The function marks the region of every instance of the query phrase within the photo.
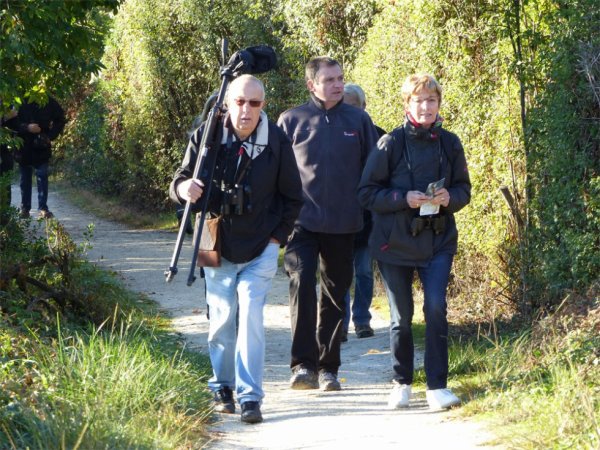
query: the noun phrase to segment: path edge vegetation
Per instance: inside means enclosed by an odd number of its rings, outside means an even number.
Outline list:
[[[467,404],[458,412],[491,415],[500,422],[501,441],[518,448],[597,448],[599,444],[598,295],[600,231],[600,13],[594,0],[503,0],[495,2],[476,0],[411,1],[316,0],[310,3],[287,0],[233,0],[225,3],[208,0],[98,0],[83,2],[7,2],[0,7],[0,98],[3,112],[26,96],[42,99],[53,90],[67,107],[70,122],[55,150],[55,167],[67,182],[116,198],[126,205],[144,197],[146,207],[170,213],[165,184],[181,156],[192,120],[218,83],[219,39],[228,36],[233,50],[257,43],[272,45],[280,56],[279,67],[264,77],[268,99],[267,112],[271,118],[307,97],[302,82],[302,63],[315,54],[330,54],[343,62],[348,79],[364,87],[373,121],[388,130],[402,121],[398,86],[412,71],[431,71],[445,87],[443,110],[447,127],[463,139],[474,186],[472,204],[458,217],[461,240],[450,290],[452,334],[451,371]],[[36,275],[51,276],[30,284],[17,276],[2,286],[2,319],[28,323],[26,318],[5,311],[15,301],[40,307],[72,306],[76,318],[82,309],[68,292],[53,285],[63,283],[65,259],[47,260],[40,249],[47,246],[28,236],[38,258],[11,260],[2,253],[2,276],[7,276],[7,263],[22,262]],[[15,238],[2,223],[3,245],[8,247]],[[25,397],[34,391],[25,375],[20,386]],[[10,357],[2,360],[3,371],[13,366]],[[2,418],[11,403],[2,397]],[[2,340],[11,349],[13,336]],[[8,141],[0,128],[0,142]]]

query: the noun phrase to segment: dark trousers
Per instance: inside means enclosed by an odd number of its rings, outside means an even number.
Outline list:
[[[292,335],[291,368],[301,365],[311,370],[332,372],[336,375],[341,364],[340,353],[341,337],[346,306],[344,297],[351,284],[353,275],[353,244],[354,234],[329,234],[312,232],[296,225],[291,239],[287,246],[284,261],[286,270],[290,277],[290,306]],[[317,299],[317,268],[320,276],[320,299]]]
[[[20,172],[21,205],[21,210],[30,211],[32,204],[32,177],[35,171],[38,194],[38,210],[48,210],[47,202],[48,194],[48,172],[49,174],[48,162],[35,167],[33,166],[19,164]]]
[[[413,384],[414,348],[412,330],[412,321],[414,310],[414,303],[412,293],[413,273],[417,270],[423,287],[424,297],[424,315],[426,324],[425,351],[425,370],[428,389],[439,389],[446,388],[448,373],[448,332],[446,291],[453,258],[450,253],[435,254],[428,266],[416,268],[385,263],[378,260],[379,268],[383,279],[389,301],[391,321],[390,326],[390,342],[394,379],[402,384]]]

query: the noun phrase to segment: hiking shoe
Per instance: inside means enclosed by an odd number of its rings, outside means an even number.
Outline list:
[[[460,399],[455,395],[454,395],[450,389],[444,388],[445,389],[426,390],[426,397],[428,404],[430,408],[435,410],[442,409],[447,409],[453,406],[460,404]]]
[[[312,389],[318,389],[319,385],[316,373],[313,371],[302,366],[298,366],[293,370],[293,374],[290,380],[290,385],[291,389],[301,390]]]
[[[365,338],[374,336],[374,330],[369,326],[371,325],[358,325],[356,326],[355,327],[355,331],[358,338]]]
[[[23,219],[26,219],[30,217],[30,214],[29,209],[27,209],[21,208],[19,213],[19,217]]]
[[[225,386],[220,389],[214,392],[214,410],[221,413],[232,414],[235,412],[235,406],[233,398],[233,391],[227,386]]]
[[[49,219],[54,218],[54,214],[51,211],[47,210],[40,210],[39,217],[43,219]]]
[[[405,408],[409,406],[409,402],[411,397],[411,385],[404,384],[394,381],[393,383],[393,387],[388,399],[388,409],[396,409]]]
[[[347,342],[348,340],[348,329],[344,328],[342,331],[341,338],[341,342]]]
[[[261,414],[259,402],[253,401],[247,401],[241,404],[241,421],[245,423],[253,424],[262,422],[263,420],[262,414]]]
[[[341,390],[341,386],[338,380],[336,375],[330,372],[324,372],[319,373],[319,386],[321,390],[326,391],[337,391]]]

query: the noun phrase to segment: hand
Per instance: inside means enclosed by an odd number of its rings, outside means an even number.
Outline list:
[[[421,192],[417,191],[408,191],[406,195],[406,199],[408,204],[410,208],[418,208],[431,199],[428,196]]]
[[[431,203],[435,205],[440,205],[446,207],[448,206],[450,198],[450,195],[448,191],[444,188],[443,188],[436,191],[434,196],[432,200],[431,198]]]
[[[28,123],[27,130],[28,132],[34,134],[38,134],[42,131],[40,127],[37,123],[30,123],[29,125]]]
[[[277,243],[275,244],[280,245],[280,242],[275,238],[271,237],[269,241],[271,243]]]
[[[177,185],[177,193],[179,197],[186,201],[196,202],[201,196],[203,192],[203,184],[201,180],[197,179],[190,179],[183,181]]]

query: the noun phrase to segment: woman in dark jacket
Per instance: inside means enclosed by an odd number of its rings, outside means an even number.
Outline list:
[[[453,257],[457,249],[457,231],[454,214],[469,203],[471,187],[463,148],[457,136],[441,128],[442,120],[438,113],[442,97],[441,87],[431,75],[421,74],[408,77],[402,88],[406,117],[405,124],[380,139],[377,149],[370,153],[358,189],[359,202],[373,213],[373,229],[369,242],[371,254],[377,260],[387,292],[391,312],[390,341],[394,374],[394,386],[388,401],[389,408],[394,409],[409,406],[413,376],[414,348],[411,327],[414,308],[412,285],[414,270],[418,272],[424,290],[424,313],[426,322],[425,367],[427,386],[426,396],[429,406],[434,409],[448,408],[461,402],[447,387],[448,365],[448,333],[446,293]]]

